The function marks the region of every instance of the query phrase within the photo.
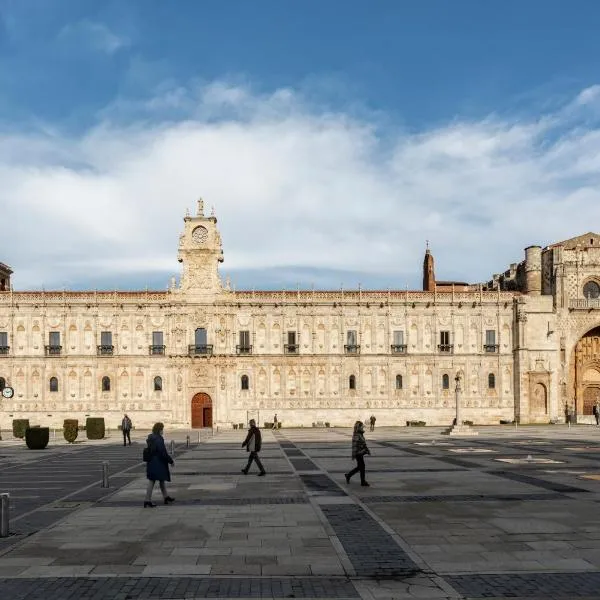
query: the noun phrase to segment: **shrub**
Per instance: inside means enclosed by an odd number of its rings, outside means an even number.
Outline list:
[[[469,420],[464,420],[463,423],[463,425],[472,426],[474,425],[473,421]]]
[[[240,428],[238,429],[244,429],[244,425],[245,427],[244,423],[239,423],[238,427]]]
[[[269,422],[264,422],[264,424],[263,428],[266,429],[272,429],[273,427],[273,423]]]
[[[88,417],[86,420],[86,433],[87,439],[93,440],[97,440],[105,438],[105,425],[104,418],[96,418]]]
[[[19,438],[25,438],[26,429],[29,428],[29,419],[14,419],[12,423],[13,429],[13,436]]]
[[[282,422],[280,421],[278,421],[277,427],[279,430],[282,426]]]
[[[28,449],[44,449],[48,445],[49,439],[49,427],[39,427],[35,427],[27,428],[25,432],[25,438]]]
[[[233,424],[233,429],[236,430],[238,429],[238,424],[236,423]]]
[[[407,427],[422,427],[426,426],[426,422],[422,421],[407,421],[406,423]]]
[[[77,439],[78,435],[78,420],[74,419],[65,419],[63,426],[63,433],[64,437],[67,442],[72,443]]]

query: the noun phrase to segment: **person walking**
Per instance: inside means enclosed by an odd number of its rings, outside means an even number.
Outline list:
[[[597,400],[593,407],[593,413],[595,417],[596,425],[599,426],[600,424],[600,401]]]
[[[165,503],[167,505],[174,502],[174,498],[170,497],[167,492],[165,482],[170,482],[170,474],[169,465],[174,465],[173,458],[168,454],[163,437],[164,424],[160,422],[156,422],[152,429],[152,433],[147,437],[148,457],[146,473],[148,482],[144,507],[156,507],[151,498],[154,486],[157,480]]]
[[[132,427],[132,422],[126,413],[122,420],[121,428],[123,435],[123,441],[124,439],[123,445],[126,446],[128,442],[131,447],[131,439],[130,434]]]
[[[370,431],[374,431],[375,427],[376,417],[373,415],[371,415],[370,420]]]
[[[253,461],[255,461],[259,471],[258,476],[265,476],[266,472],[258,456],[261,449],[262,441],[261,433],[253,418],[249,422],[250,427],[247,435],[242,445],[242,449],[244,446],[249,454],[247,466],[241,470],[246,475],[248,472]]]
[[[273,420],[273,429],[277,429],[278,427],[278,419],[277,414],[275,414]]]
[[[353,432],[352,441],[352,459],[357,461],[357,466],[349,472],[345,474],[347,484],[349,484],[353,475],[360,472],[361,486],[370,486],[365,477],[366,469],[364,459],[365,454],[370,454],[364,436],[364,424],[360,421],[356,421]]]

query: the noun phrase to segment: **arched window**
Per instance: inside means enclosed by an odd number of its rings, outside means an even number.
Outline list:
[[[101,387],[103,392],[109,392],[111,388],[111,384],[110,379],[107,375],[102,378],[102,382]]]
[[[355,390],[356,388],[356,378],[354,375],[350,375],[349,380],[349,389],[351,390]]]
[[[5,378],[1,377],[0,378],[0,391],[2,391],[6,386],[6,382]]]
[[[49,381],[49,391],[52,392],[58,392],[58,379],[55,377],[51,377]]]
[[[490,373],[488,376],[488,388],[491,389],[495,389],[496,385],[495,387],[496,382],[495,375],[494,373]]]
[[[396,374],[395,387],[397,390],[401,390],[403,387],[403,380],[402,375],[398,374],[397,376]]]
[[[160,376],[156,376],[155,378],[154,376],[154,391],[162,391],[163,387],[162,386],[162,379]]]
[[[449,384],[449,375],[447,374],[443,374],[442,379],[442,389],[446,389],[445,390],[449,389],[450,385]]]
[[[244,390],[249,390],[249,377],[245,374],[241,376],[241,389]]]
[[[600,286],[597,282],[593,281],[589,281],[584,285],[583,290],[584,297],[590,299],[596,299],[600,297]]]

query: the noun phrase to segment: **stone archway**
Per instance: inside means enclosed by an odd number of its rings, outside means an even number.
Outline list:
[[[596,326],[583,335],[576,344],[571,357],[569,367],[569,396],[566,400],[569,405],[574,404],[577,415],[592,415],[592,409],[595,402],[600,400],[600,326]]]
[[[193,396],[191,403],[191,428],[197,428],[212,427],[213,416],[212,413],[212,399],[207,393],[198,393]]]

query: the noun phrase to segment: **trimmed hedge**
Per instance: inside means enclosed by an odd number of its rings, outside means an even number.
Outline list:
[[[63,433],[64,437],[67,442],[72,443],[77,439],[78,435],[78,420],[74,419],[65,419],[63,425]]]
[[[422,421],[407,421],[406,424],[407,427],[422,427],[426,426],[426,422]]]
[[[49,440],[49,427],[38,427],[33,427],[27,428],[25,432],[25,436],[26,444],[29,449],[44,449],[47,447]]]
[[[31,425],[29,423],[29,419],[13,419],[12,425],[13,429],[13,436],[19,438],[24,438],[26,433],[27,428]]]
[[[105,423],[104,418],[96,418],[88,417],[86,420],[86,433],[87,439],[93,440],[97,440],[105,438]]]

